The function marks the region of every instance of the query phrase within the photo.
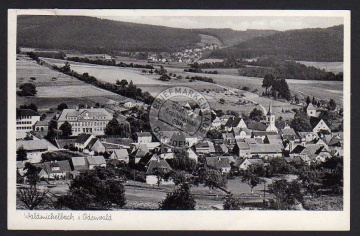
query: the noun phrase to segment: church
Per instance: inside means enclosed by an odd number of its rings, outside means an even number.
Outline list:
[[[273,132],[278,132],[278,130],[275,124],[275,119],[276,121],[274,113],[272,111],[272,106],[271,102],[270,102],[268,111],[266,115],[266,124],[267,126],[266,131]]]

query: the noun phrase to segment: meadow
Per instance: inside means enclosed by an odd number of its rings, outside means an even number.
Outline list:
[[[324,69],[325,71],[330,72],[336,73],[343,72],[343,62],[320,62],[302,61],[296,61],[307,66],[312,66],[320,69]]]

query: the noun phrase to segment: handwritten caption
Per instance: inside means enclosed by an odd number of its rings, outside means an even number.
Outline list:
[[[96,215],[89,213],[50,213],[30,212],[26,212],[28,213],[24,213],[24,215],[25,219],[34,220],[52,220],[77,221],[112,221],[112,214]]]

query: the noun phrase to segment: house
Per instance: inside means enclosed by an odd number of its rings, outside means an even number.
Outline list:
[[[75,142],[74,146],[80,151],[82,151],[86,148],[87,148],[91,141],[97,137],[93,136],[95,135],[83,133],[79,135]]]
[[[43,120],[45,121],[37,121],[34,126],[34,131],[37,132],[47,132],[48,130],[48,123],[50,122]]]
[[[91,151],[99,153],[104,153],[106,150],[105,146],[102,143],[99,139],[95,138],[93,138],[86,147],[88,149]]]
[[[240,157],[249,157],[251,156],[250,147],[248,143],[244,141],[238,140],[237,141],[233,149],[233,153],[236,154]]]
[[[149,132],[136,132],[137,142],[138,143],[148,143],[152,142],[152,134]]]
[[[235,139],[240,139],[251,138],[251,131],[247,128],[240,128],[236,127],[232,129],[232,131],[234,134]]]
[[[318,132],[323,133],[321,132],[327,133],[331,133],[331,130],[325,122],[325,121],[321,119],[317,119],[313,117],[310,119],[310,123],[312,126],[314,134],[315,133],[320,133]]]
[[[140,144],[139,146],[134,148],[130,155],[133,159],[134,163],[137,164],[141,159],[142,158],[148,154],[149,152],[149,151],[148,147],[144,144]]]
[[[101,141],[107,150],[107,151],[111,151],[112,147],[114,149],[121,148],[130,149],[131,145],[134,141],[133,140],[129,138],[115,137],[103,137],[105,138],[101,138]]]
[[[48,141],[44,139],[39,139],[41,140],[16,140],[16,149],[18,149],[22,146],[27,153],[28,162],[32,163],[37,163],[41,161],[41,154],[45,152],[58,150],[58,148]]]
[[[233,119],[236,117],[233,115],[222,115],[224,116],[220,117],[221,124],[225,126],[227,123],[229,119]]]
[[[266,135],[264,140],[263,140],[265,144],[275,144],[283,146],[283,141],[280,135],[276,134],[277,135]]]
[[[64,109],[60,115],[57,121],[57,128],[59,129],[62,124],[67,121],[71,124],[72,130],[72,136],[76,136],[82,133],[92,134],[95,136],[104,135],[106,126],[111,119],[113,118],[112,114],[108,112],[105,108],[88,108],[84,109]]]
[[[148,165],[146,173],[146,183],[150,185],[156,185],[158,182],[157,176],[156,174],[157,170],[160,170],[165,173],[168,173],[172,171],[172,169],[168,163],[166,162],[168,161],[158,158],[160,159],[155,160],[151,160]],[[162,183],[160,184],[166,185],[173,184],[173,181],[169,180],[171,181],[162,181]]]
[[[222,173],[226,173],[230,172],[231,168],[231,163],[234,162],[234,158],[230,156],[231,157],[225,156],[220,156],[216,157],[206,157],[206,162],[205,164],[210,167],[214,168],[218,170],[221,170]]]
[[[245,158],[243,159],[237,160],[233,165],[233,166],[237,171],[241,170],[245,170],[249,168],[249,166],[254,165],[264,166],[264,164],[265,164],[263,160],[258,158]]]
[[[315,133],[311,132],[298,132],[298,133],[300,137],[300,141],[303,142],[311,142],[318,138],[318,137]]]
[[[230,132],[225,132],[227,133],[222,133],[222,137],[224,141],[231,144],[235,143],[235,137],[234,133]]]
[[[286,140],[289,141],[299,142],[300,140],[299,136],[298,136],[293,128],[283,128],[285,129],[281,129],[279,133],[284,141]]]
[[[102,156],[87,156],[86,159],[87,161],[89,166],[89,170],[91,170],[95,168],[96,167],[106,167],[106,162],[104,157]]]
[[[200,142],[195,145],[195,149],[197,153],[215,153],[215,151],[214,144],[210,141],[203,141],[201,142]]]
[[[306,109],[307,113],[308,116],[311,117],[319,117],[320,114],[312,103],[309,103]]]
[[[315,161],[324,161],[327,157],[331,156],[328,149],[321,145],[315,144],[309,144],[305,146],[299,145],[298,145],[290,152],[289,156],[293,158],[299,158],[306,164],[310,164],[310,162]]]
[[[127,150],[125,149],[115,149],[111,154],[109,158],[112,159],[114,159],[126,162],[128,165],[129,161],[129,154]]]
[[[89,167],[86,157],[71,157],[72,170],[75,171],[80,171],[78,172],[84,171],[89,169]]]
[[[234,117],[235,118],[230,118],[228,119],[226,125],[225,123],[225,128],[229,131],[233,128],[247,128],[247,126],[243,119],[242,118]]]
[[[19,109],[18,111],[17,109],[16,120],[16,132],[17,130],[16,137],[17,139],[25,137],[27,132],[33,131],[35,123],[36,124],[39,120],[40,122],[40,115],[36,112],[30,109]]]
[[[47,175],[47,179],[64,179],[68,178],[71,171],[71,169],[70,164],[68,160],[65,160],[61,161],[56,161],[48,162],[44,162],[42,167],[46,173]]]
[[[262,158],[281,157],[283,156],[283,146],[278,144],[250,144],[249,143],[251,156],[257,156]]]
[[[220,129],[222,124],[222,122],[220,118],[218,117],[217,117],[214,119],[213,120],[211,124],[211,127],[215,129]]]

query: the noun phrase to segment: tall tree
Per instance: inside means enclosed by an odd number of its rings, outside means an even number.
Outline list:
[[[57,110],[61,111],[65,109],[68,109],[68,105],[66,103],[62,103],[58,105]]]
[[[200,171],[199,172],[199,180],[205,187],[209,187],[209,192],[211,193],[214,188],[217,188],[227,193],[229,193],[230,192],[226,190],[227,180],[226,176],[222,175],[222,174],[219,170],[209,169],[205,169]]]
[[[259,172],[256,171],[256,166],[252,165],[245,170],[241,171],[241,177],[242,175],[241,181],[247,184],[248,184],[251,189],[251,194],[253,194],[253,190],[258,184],[262,183],[262,180],[259,175]]]
[[[275,78],[274,77],[272,74],[269,74],[265,75],[262,83],[262,87],[264,87],[266,91],[266,96],[268,93],[268,87],[269,89],[272,85]]]
[[[17,199],[18,199],[25,204],[25,205],[29,210],[33,210],[41,204],[46,198],[46,195],[50,192],[46,190],[40,190],[35,186],[31,185],[31,186],[20,188],[17,189],[17,194],[16,192]]]
[[[263,119],[263,114],[262,110],[255,108],[250,112],[249,118],[256,121],[259,121]]]
[[[65,121],[59,128],[62,132],[62,136],[63,136],[67,137],[72,135],[72,128],[71,124],[67,121]]]
[[[68,208],[74,210],[108,209],[115,205],[120,208],[126,204],[124,185],[116,178],[116,174],[113,169],[95,168],[95,169],[80,174],[71,182],[68,193],[58,198],[56,205],[57,208]]]
[[[303,195],[301,191],[301,184],[296,180],[290,181],[292,182],[287,182],[287,180],[283,179],[279,179],[281,180],[274,180],[272,184],[268,186],[271,193],[275,195],[275,203],[273,207],[274,208],[278,210],[289,210],[294,209],[294,206],[299,203],[302,203],[303,199]]]
[[[336,104],[335,100],[334,99],[330,99],[328,105],[328,109],[331,110],[335,110],[337,105]]]
[[[16,152],[17,156],[16,160],[19,161],[23,161],[27,160],[27,153],[23,146],[20,146],[17,150]]]
[[[110,120],[106,126],[105,130],[104,131],[106,135],[118,135],[120,130],[120,125],[117,119],[115,117],[111,120]]]
[[[21,85],[20,84],[21,94],[24,96],[35,96],[37,93],[36,86],[34,84],[30,83],[25,83]]]
[[[191,193],[189,184],[185,183],[182,183],[180,187],[173,192],[172,193],[168,193],[166,197],[159,205],[160,205],[160,209],[165,210],[194,210],[196,205],[195,196]]]

